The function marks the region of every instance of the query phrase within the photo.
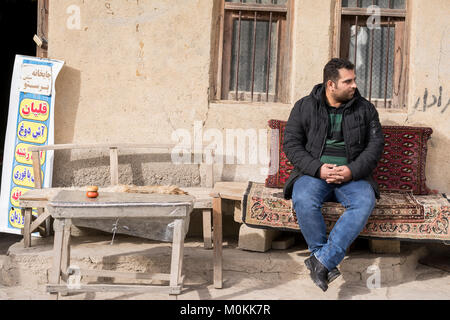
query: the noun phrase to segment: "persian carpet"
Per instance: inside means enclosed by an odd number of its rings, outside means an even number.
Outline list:
[[[421,239],[450,241],[449,224],[450,202],[443,194],[420,195],[414,195],[410,192],[382,191],[381,196],[366,225],[359,235],[377,238]],[[263,228],[273,228],[288,231],[300,231],[296,215],[293,209],[291,200],[284,200],[281,188],[270,188],[261,183],[250,182],[242,200],[242,221],[249,226]],[[340,203],[327,202],[322,206],[322,212],[328,233],[346,210]]]

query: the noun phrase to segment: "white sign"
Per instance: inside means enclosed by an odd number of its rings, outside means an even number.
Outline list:
[[[16,55],[11,86],[8,118],[3,161],[0,200],[0,232],[20,234],[23,227],[23,218],[20,208],[19,197],[35,187],[32,154],[29,148],[33,146],[54,144],[54,119],[55,81],[64,63],[63,61]],[[53,151],[42,151],[38,156],[42,174],[42,187],[51,187],[53,164]]]
[[[52,67],[48,65],[41,65],[28,63],[24,63],[21,68],[20,87],[20,91],[28,93],[50,96],[52,91]]]

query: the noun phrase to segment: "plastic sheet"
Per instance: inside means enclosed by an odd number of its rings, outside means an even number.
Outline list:
[[[130,218],[108,219],[85,219],[77,218],[71,220],[75,226],[91,228],[113,234],[115,228],[115,234],[124,234],[157,241],[168,242],[172,242],[174,230],[175,221],[167,218],[154,218],[150,219],[146,218]],[[184,220],[184,230],[183,237],[185,237],[189,229],[190,215],[188,215]]]

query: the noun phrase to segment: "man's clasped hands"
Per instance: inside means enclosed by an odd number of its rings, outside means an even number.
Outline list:
[[[346,165],[338,166],[335,164],[323,164],[320,169],[320,178],[324,180],[328,183],[334,183],[339,184],[347,182],[351,180],[352,178],[352,174],[350,169]]]

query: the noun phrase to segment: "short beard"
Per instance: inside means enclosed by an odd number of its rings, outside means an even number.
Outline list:
[[[345,103],[349,101],[353,98],[355,93],[352,93],[354,94],[350,97],[346,96],[340,96],[336,95],[333,97],[336,101],[341,103]],[[337,85],[336,84],[336,89],[338,89]]]

